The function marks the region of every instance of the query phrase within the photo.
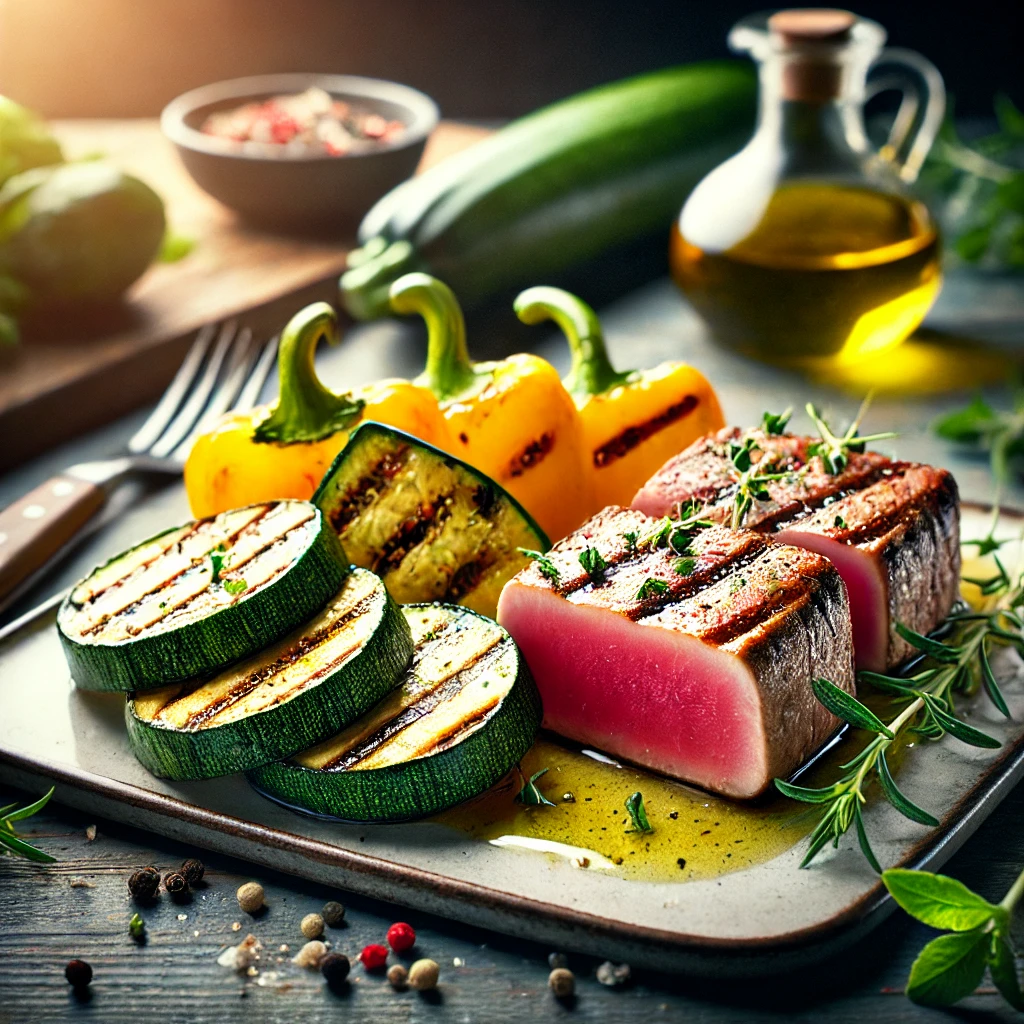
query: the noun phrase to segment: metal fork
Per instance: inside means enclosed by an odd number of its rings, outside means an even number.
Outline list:
[[[256,344],[251,331],[232,322],[202,327],[169,387],[141,428],[129,439],[126,452],[113,458],[75,464],[44,483],[0,512],[0,611],[7,607],[66,552],[124,479],[135,472],[180,475],[194,440],[226,411],[246,411],[255,405],[276,359],[278,338]]]

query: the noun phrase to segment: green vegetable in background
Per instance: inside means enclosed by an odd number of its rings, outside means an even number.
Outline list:
[[[1003,412],[995,410],[979,395],[968,405],[937,420],[932,428],[938,435],[953,442],[974,446],[990,453],[991,468],[997,484],[1001,485],[1008,481],[1011,464],[1024,455],[1024,387],[1018,386],[1015,393],[1013,411]]]
[[[147,185],[105,161],[91,161],[30,170],[9,179],[0,190],[0,283],[12,282],[0,290],[0,310],[9,317],[26,310],[108,302],[117,298],[143,273],[160,250],[166,228],[162,200]]]
[[[948,243],[963,261],[991,270],[1024,271],[1024,115],[1007,96],[999,95],[994,102],[999,131],[965,144],[957,134],[951,118],[947,118],[921,175],[920,186],[936,210]]]
[[[988,967],[993,983],[1008,1003],[1017,1010],[1024,1010],[1024,1004],[1011,935],[1011,916],[1024,891],[1023,871],[999,905],[990,903],[953,878],[923,871],[893,869],[882,873],[882,881],[898,904],[909,914],[927,925],[948,931],[924,947],[912,966],[905,994],[919,1005],[938,1007],[950,1006],[975,991]]]
[[[63,163],[63,156],[60,145],[50,133],[45,123],[24,107],[4,96],[0,96],[0,185],[13,176],[31,168]]]

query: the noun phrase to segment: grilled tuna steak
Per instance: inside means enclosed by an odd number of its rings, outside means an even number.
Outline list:
[[[746,432],[757,440],[754,463],[772,466],[772,472],[792,472],[791,477],[766,484],[770,499],[753,503],[742,526],[771,535],[779,541],[812,550],[829,558],[844,578],[849,594],[858,669],[881,671],[906,659],[914,651],[892,627],[898,621],[923,634],[937,627],[949,613],[960,591],[959,496],[953,476],[941,469],[891,460],[875,452],[851,453],[848,465],[838,474],[827,473],[819,456],[809,457],[807,449],[817,438],[767,435],[757,430]],[[737,484],[727,445],[743,433],[734,427],[703,438],[669,462],[636,494],[632,506],[651,515],[662,515],[693,499],[704,505],[708,518],[728,521]]]
[[[822,675],[852,693],[855,688],[847,589],[829,561],[809,551],[770,542],[757,533],[712,526],[682,537],[659,531],[660,523],[638,512],[612,506],[603,511],[504,586],[497,616],[519,645],[542,693],[545,727],[622,758],[733,797],[748,798],[763,792],[775,776],[787,776],[832,734],[839,722],[815,700],[810,680]]]

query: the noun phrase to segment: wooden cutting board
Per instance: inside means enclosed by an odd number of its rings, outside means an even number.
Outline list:
[[[55,325],[50,336],[30,339],[13,351],[0,353],[0,472],[48,448],[156,399],[173,375],[199,326],[237,316],[258,332],[276,332],[298,306],[319,298],[334,302],[338,277],[353,239],[317,240],[277,236],[243,224],[235,214],[199,189],[182,166],[173,147],[161,134],[156,119],[55,121],[52,126],[71,159],[99,152],[148,183],[164,198],[170,229],[195,241],[195,249],[178,263],[153,265],[131,290],[123,307],[102,322],[70,321]],[[420,168],[431,165],[487,135],[488,129],[445,121],[430,139]]]

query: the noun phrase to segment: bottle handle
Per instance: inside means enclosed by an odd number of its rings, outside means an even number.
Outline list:
[[[887,140],[880,152],[882,158],[894,164],[901,179],[909,184],[915,181],[940,129],[945,112],[946,97],[943,79],[937,68],[926,58],[914,51],[900,48],[885,48],[872,64],[869,74],[879,72],[867,82],[867,99],[893,88],[902,92],[902,99]],[[892,69],[883,74],[881,69]]]

